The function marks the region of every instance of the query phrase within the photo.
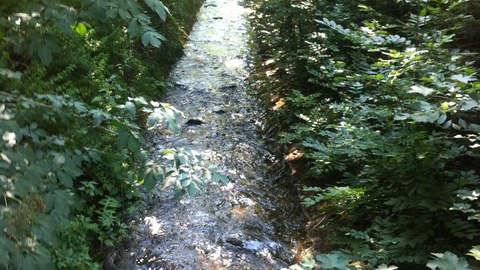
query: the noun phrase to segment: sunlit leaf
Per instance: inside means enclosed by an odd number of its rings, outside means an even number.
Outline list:
[[[8,78],[15,79],[21,79],[21,78],[23,74],[21,72],[9,70],[10,69],[0,68],[0,76],[4,76]]]
[[[473,257],[478,261],[480,261],[480,246],[473,246],[472,249],[469,250],[469,253],[466,254]]]
[[[407,92],[412,93],[417,93],[421,94],[425,96],[427,96],[435,92],[435,90],[430,88],[419,85],[415,85],[411,87],[411,89]]]
[[[85,36],[87,32],[87,28],[84,23],[81,22],[77,24],[75,28],[76,33],[80,35],[81,36]]]
[[[55,164],[60,165],[64,164],[66,160],[65,156],[61,154],[58,153],[54,153],[54,160]]]
[[[136,114],[136,108],[133,102],[129,101],[127,101],[124,106],[125,109],[131,118],[135,118]]]
[[[464,258],[460,258],[456,255],[448,251],[447,252],[441,253],[432,253],[436,258],[432,260],[427,263],[427,267],[434,270],[438,269],[441,270],[469,270],[468,265],[468,264]]]
[[[472,76],[474,75],[468,75],[466,76],[462,74],[456,74],[449,77],[453,80],[455,80],[459,81],[463,83],[470,83],[468,82],[473,81],[476,79]]]
[[[385,264],[382,264],[378,266],[375,270],[395,270],[399,268],[395,266],[389,266]]]

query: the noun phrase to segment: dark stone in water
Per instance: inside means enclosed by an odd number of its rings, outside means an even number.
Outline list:
[[[213,17],[213,19],[218,20],[218,19],[222,19],[224,18],[220,16],[218,17]]]
[[[214,111],[214,113],[219,114],[223,114],[227,113],[225,110],[221,109]]]
[[[229,90],[237,88],[239,86],[236,84],[230,84],[222,86],[219,88],[222,90]]]
[[[196,126],[201,125],[205,123],[202,119],[194,118],[190,119],[186,122],[187,127],[188,126]]]
[[[230,236],[226,238],[225,242],[226,242],[235,246],[243,248],[243,241],[236,236],[234,235],[235,236]]]

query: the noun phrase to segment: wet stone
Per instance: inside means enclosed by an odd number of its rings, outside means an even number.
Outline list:
[[[188,126],[196,126],[200,125],[205,124],[205,121],[201,120],[203,119],[195,118],[191,118],[193,119],[189,119],[185,124]]]
[[[225,240],[225,242],[233,245],[239,247],[243,247],[243,240],[242,240],[240,235],[231,235],[233,236],[228,236]]]

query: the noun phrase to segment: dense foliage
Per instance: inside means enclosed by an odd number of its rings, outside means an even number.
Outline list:
[[[394,265],[405,269],[466,269],[473,266],[479,258],[480,216],[479,194],[480,190],[480,82],[477,77],[479,44],[478,1],[456,0],[406,0],[388,1],[366,0],[353,1],[293,0],[251,0],[252,6],[256,11],[253,21],[261,67],[265,74],[259,91],[272,108],[272,123],[282,123],[279,140],[291,148],[287,158],[296,171],[309,170],[302,179],[314,187],[306,188],[304,204],[312,214],[324,216],[312,229],[309,234],[319,234],[330,243],[315,260],[304,261],[303,268],[341,269],[360,268],[395,269]],[[463,257],[468,257],[470,266]]]
[[[159,181],[176,184],[178,194],[195,192],[199,178],[205,171],[199,164],[200,160],[195,154],[183,149],[165,149],[161,154],[163,162],[148,161],[146,152],[141,148],[143,141],[142,128],[161,124],[175,132],[180,113],[170,106],[151,100],[161,93],[169,68],[182,53],[182,45],[189,27],[193,24],[200,0],[163,1],[153,0],[79,0],[43,1],[2,1],[0,8],[0,165],[0,269],[100,269],[103,252],[127,236],[128,227],[124,222],[123,216],[138,198],[140,185],[150,189]],[[196,178],[191,179],[192,171],[197,171]]]

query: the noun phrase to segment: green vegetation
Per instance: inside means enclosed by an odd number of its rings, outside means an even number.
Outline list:
[[[16,1],[3,1],[0,7],[0,151],[0,191],[2,198],[0,205],[0,269],[100,269],[102,257],[107,249],[125,238],[129,229],[123,217],[139,199],[139,186],[152,189],[158,181],[172,184],[176,189],[177,194],[194,193],[204,177],[216,180],[225,180],[219,175],[211,175],[198,165],[201,161],[195,154],[183,149],[166,149],[161,154],[163,163],[146,160],[147,154],[141,147],[144,141],[141,129],[161,124],[175,132],[180,113],[170,106],[152,100],[161,94],[170,67],[182,54],[182,44],[200,6],[201,0],[136,1],[132,0],[85,0],[33,1],[20,0]]]
[[[319,223],[308,233],[320,235],[329,245],[320,250],[322,254],[302,262],[296,269],[385,269],[451,269],[469,269],[478,266],[480,230],[480,176],[480,84],[478,80],[479,24],[479,2],[462,0],[396,1],[251,0],[251,5],[256,11],[252,24],[258,46],[258,67],[265,73],[258,91],[272,111],[272,134],[280,134],[278,139],[291,149],[288,159],[297,176],[311,187],[304,190],[306,209],[315,216],[324,216],[323,223]]]

